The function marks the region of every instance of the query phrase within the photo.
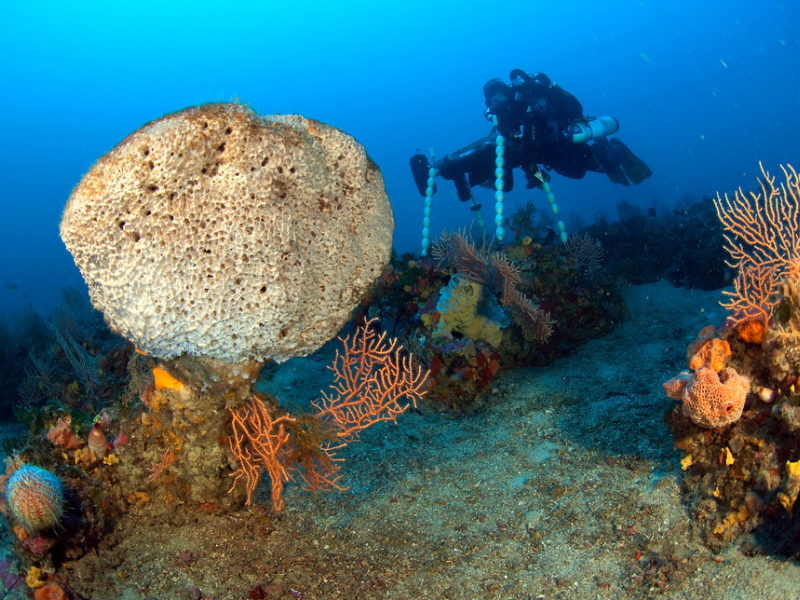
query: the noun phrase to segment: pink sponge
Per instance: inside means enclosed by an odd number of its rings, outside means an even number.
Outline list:
[[[24,465],[11,476],[6,487],[6,499],[11,511],[17,522],[31,532],[38,531],[57,525],[60,521],[64,513],[64,497],[62,485],[60,479],[52,473],[39,467],[28,465]]]

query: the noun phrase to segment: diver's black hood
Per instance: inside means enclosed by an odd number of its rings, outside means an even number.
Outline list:
[[[483,93],[487,102],[499,93],[504,93],[508,99],[511,97],[511,88],[499,78],[495,78],[488,81],[483,87]]]

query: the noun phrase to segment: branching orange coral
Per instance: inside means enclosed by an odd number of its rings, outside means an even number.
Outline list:
[[[307,488],[313,491],[344,488],[338,484],[340,477],[335,451],[356,439],[362,430],[380,421],[392,421],[425,394],[424,386],[428,373],[412,363],[412,357],[402,355],[396,339],[388,340],[385,333],[378,335],[370,326],[374,320],[359,328],[352,337],[342,339],[344,350],[337,353],[331,368],[335,375],[330,394],[322,392],[322,399],[312,403],[317,412],[295,418],[269,405],[254,395],[247,407],[231,410],[233,431],[229,445],[239,465],[233,476],[232,492],[240,478],[245,480],[248,505],[262,469],[266,469],[272,482],[272,500],[276,510],[283,509],[282,491],[291,469],[299,473]]]
[[[730,311],[729,323],[734,327],[749,321],[759,320],[765,325],[769,322],[772,311],[779,301],[777,291],[780,280],[778,276],[779,269],[778,265],[770,265],[754,263],[747,263],[741,265],[734,283],[734,292],[724,290],[723,293],[731,299],[728,303],[721,303],[723,307]]]
[[[317,415],[311,414],[302,417],[292,424],[290,432],[292,436],[288,445],[292,451],[284,463],[289,473],[298,473],[303,483],[303,488],[315,494],[319,492],[334,490],[345,491],[348,487],[338,484],[342,477],[340,470],[343,459],[336,457],[336,451],[345,446],[345,442],[337,443],[329,423],[318,419]]]
[[[734,261],[727,264],[738,269],[734,292],[726,292],[731,301],[723,305],[731,311],[734,325],[757,318],[766,324],[777,301],[778,283],[787,272],[794,273],[800,260],[800,185],[797,174],[791,166],[782,167],[786,180],[777,187],[774,180],[760,163],[763,179],[759,179],[762,192],[745,194],[740,188],[732,199],[725,195],[724,199],[718,195],[714,201],[717,214],[725,230],[726,250]]]
[[[746,263],[778,266],[782,271],[792,261],[800,258],[800,185],[797,174],[791,166],[781,167],[787,180],[776,187],[775,179],[760,165],[764,180],[759,179],[761,193],[745,193],[740,189],[732,200],[725,195],[724,200],[718,195],[714,201],[718,216],[725,229],[726,248],[733,260],[731,266],[738,267]]]
[[[342,339],[344,350],[341,354],[337,350],[333,365],[329,367],[335,374],[331,395],[323,392],[321,399],[312,404],[318,409],[318,416],[333,423],[337,429],[336,436],[345,443],[357,437],[360,431],[380,421],[396,421],[397,416],[406,410],[410,405],[401,401],[406,397],[414,406],[424,393],[422,389],[428,374],[420,367],[413,367],[410,356],[402,357],[396,339],[387,340],[385,331],[379,335],[370,327],[374,319],[358,329],[354,336]]]
[[[281,510],[284,505],[282,495],[284,484],[289,478],[287,471],[282,460],[285,455],[285,446],[290,437],[285,425],[295,419],[289,415],[272,416],[269,406],[255,395],[247,406],[237,409],[231,408],[232,422],[232,434],[230,440],[230,447],[239,465],[232,475],[234,479],[229,492],[233,490],[240,479],[244,477],[247,494],[246,506],[251,503],[252,495],[259,481],[262,468],[266,468],[272,483],[272,500],[276,510]]]

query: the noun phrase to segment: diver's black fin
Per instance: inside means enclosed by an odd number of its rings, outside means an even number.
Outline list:
[[[426,156],[418,152],[410,158],[410,165],[415,183],[421,196],[426,196],[426,191],[428,186],[427,182],[429,175],[430,165]],[[434,184],[434,192],[436,192],[436,184]]]
[[[634,184],[638,184],[652,175],[652,171],[642,160],[635,156],[632,152],[628,151],[625,158],[621,161],[622,166],[629,178]]]
[[[638,184],[652,175],[652,171],[642,160],[635,156],[629,148],[625,144],[620,141],[615,139],[616,143],[616,147],[620,150],[620,163],[631,182]]]
[[[599,138],[590,147],[592,154],[598,165],[597,171],[606,173],[611,182],[629,187],[630,184],[620,164],[620,157],[623,152],[623,148],[627,149],[622,143],[615,139],[609,140],[605,138]]]
[[[610,180],[614,183],[619,184],[626,186],[630,185],[628,179],[619,164],[612,165],[607,165],[605,171]]]

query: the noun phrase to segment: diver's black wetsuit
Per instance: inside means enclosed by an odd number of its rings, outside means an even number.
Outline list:
[[[528,188],[539,184],[535,176],[540,164],[564,176],[579,179],[588,171],[606,173],[613,182],[629,186],[628,178],[636,184],[653,174],[648,167],[641,161],[618,139],[609,140],[601,138],[590,143],[573,143],[565,134],[571,124],[586,120],[581,103],[571,94],[553,82],[544,73],[528,74],[518,68],[510,73],[512,85],[508,86],[499,80],[491,80],[484,87],[488,114],[496,114],[500,133],[518,147],[519,163],[528,178]]]
[[[497,125],[488,136],[450,154],[434,165],[441,177],[455,182],[459,197],[463,202],[472,198],[469,188],[478,185],[489,187],[494,185],[495,140],[499,132],[505,139],[504,191],[513,189],[513,168],[521,168],[526,175],[528,188],[542,186],[538,175],[549,180],[547,173],[540,170],[539,165],[567,177],[578,179],[583,178],[587,171],[606,173],[612,182],[624,185],[637,184],[651,175],[652,171],[619,140],[601,137],[588,143],[574,143],[566,132],[573,123],[590,121],[583,114],[583,106],[573,95],[554,83],[544,73],[530,74],[516,68],[510,73],[511,86],[498,79],[490,80],[484,87],[487,117],[496,117]],[[420,194],[425,195],[427,163],[418,155],[412,159],[412,169]]]

